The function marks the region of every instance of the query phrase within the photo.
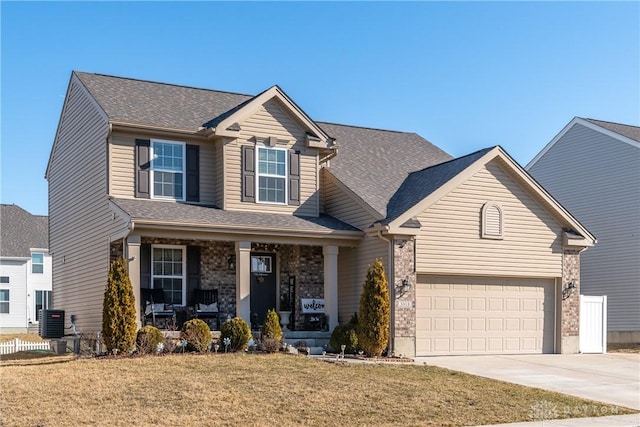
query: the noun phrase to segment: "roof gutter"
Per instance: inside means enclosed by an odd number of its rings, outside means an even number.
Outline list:
[[[359,231],[341,230],[318,231],[310,230],[298,230],[257,227],[250,227],[238,225],[213,226],[210,224],[190,223],[170,224],[163,220],[133,220],[138,226],[151,229],[156,229],[180,231],[193,231],[202,232],[203,228],[215,232],[226,232],[230,234],[240,234],[257,233],[262,235],[281,236],[286,237],[290,236],[314,238],[329,238],[334,237],[338,239],[347,239],[360,240],[363,236],[363,232]]]

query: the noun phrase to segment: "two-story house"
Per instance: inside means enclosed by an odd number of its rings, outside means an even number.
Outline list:
[[[47,216],[33,215],[17,205],[1,204],[0,209],[0,333],[15,333],[36,332],[40,318],[40,310],[50,308],[52,292],[52,262],[48,247],[48,220]]]
[[[542,185],[598,237],[598,245],[584,254],[581,273],[582,294],[595,296],[606,295],[608,304],[607,315],[608,343],[631,343],[640,341],[640,127],[585,118],[575,117],[533,158],[526,168]]]
[[[416,134],[315,122],[277,85],[253,96],[74,71],[70,81],[46,174],[49,183],[50,235],[54,266],[54,305],[75,317],[79,329],[99,331],[104,290],[110,260],[121,255],[129,261],[129,272],[137,300],[144,288],[162,288],[166,299],[178,307],[191,307],[194,289],[217,289],[222,316],[238,316],[258,325],[268,308],[279,308],[281,297],[291,298],[294,311],[292,329],[304,328],[302,299],[323,299],[329,331],[358,311],[359,299],[368,266],[377,258],[382,259],[389,280],[392,305],[390,349],[404,355],[569,352],[577,351],[578,327],[579,252],[595,243],[595,238],[526,173],[501,147],[492,147],[455,159]]]

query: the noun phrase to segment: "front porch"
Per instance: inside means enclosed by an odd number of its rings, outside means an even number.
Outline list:
[[[338,245],[306,244],[161,238],[130,235],[127,239],[111,243],[111,257],[125,256],[129,261],[129,273],[137,303],[139,326],[149,323],[148,310],[142,296],[147,289],[159,288],[163,289],[165,308],[175,313],[171,319],[153,323],[165,330],[179,329],[182,323],[197,316],[198,310],[197,292],[203,290],[216,292],[215,309],[218,315],[206,320],[212,330],[218,330],[226,318],[241,317],[255,330],[259,330],[268,309],[280,311],[289,307],[290,319],[285,337],[294,332],[309,330],[332,331],[338,323]],[[311,315],[303,313],[303,300],[324,300],[324,312]]]

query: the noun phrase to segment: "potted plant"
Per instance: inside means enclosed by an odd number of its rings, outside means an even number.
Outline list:
[[[288,330],[288,326],[290,322],[291,308],[291,302],[288,294],[282,294],[280,301],[279,312],[280,320],[283,330]]]

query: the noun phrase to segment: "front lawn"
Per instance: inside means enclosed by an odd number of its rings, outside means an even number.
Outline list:
[[[2,426],[32,426],[97,425],[121,426],[182,425],[186,426],[231,425],[404,425],[455,426],[513,422],[551,417],[576,416],[574,409],[579,408],[583,416],[633,413],[627,409],[587,401],[555,393],[495,381],[430,366],[353,364],[336,364],[300,356],[235,354],[177,355],[124,358],[76,358],[64,356],[33,360],[0,361]]]

